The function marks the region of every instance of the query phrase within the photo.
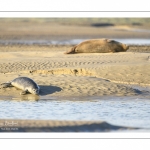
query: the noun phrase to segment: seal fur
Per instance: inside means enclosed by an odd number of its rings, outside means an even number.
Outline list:
[[[65,52],[65,54],[83,53],[109,53],[120,52],[124,52],[128,50],[129,48],[129,46],[125,44],[118,42],[114,40],[108,39],[92,39],[90,40],[84,41],[70,49],[69,51]]]
[[[39,95],[40,87],[31,79],[27,77],[18,77],[11,81],[6,83],[2,83],[1,86],[2,84],[2,88],[5,88],[13,86],[19,89],[24,90],[19,94],[23,95],[28,93],[28,92],[35,95]]]

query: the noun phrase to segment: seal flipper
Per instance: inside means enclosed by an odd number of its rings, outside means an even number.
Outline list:
[[[7,82],[9,83],[4,83],[0,84],[0,88],[4,88],[11,87],[11,85],[12,87],[11,82]]]
[[[27,94],[27,90],[23,91],[19,94],[22,95],[23,95]]]
[[[71,54],[75,53],[75,50],[77,46],[75,46],[68,51],[63,54]]]

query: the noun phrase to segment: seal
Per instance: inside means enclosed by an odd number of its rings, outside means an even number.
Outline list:
[[[31,79],[27,77],[18,77],[11,81],[6,83],[2,83],[1,86],[2,84],[2,88],[5,88],[13,86],[19,89],[24,90],[19,94],[24,95],[28,93],[34,94],[35,95],[39,95],[40,87]]]
[[[64,53],[65,54],[83,53],[109,53],[120,52],[124,52],[128,50],[129,48],[129,46],[125,44],[118,42],[114,40],[108,39],[92,39],[90,40],[84,41],[70,49],[70,50]]]

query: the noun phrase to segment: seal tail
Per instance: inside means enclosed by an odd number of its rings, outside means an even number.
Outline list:
[[[67,51],[63,54],[71,54],[75,53],[75,50],[77,46],[72,47],[69,51]]]

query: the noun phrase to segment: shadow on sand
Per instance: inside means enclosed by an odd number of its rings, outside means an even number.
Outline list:
[[[39,85],[40,87],[40,91],[39,95],[34,95],[30,93],[28,93],[24,95],[17,94],[19,95],[15,96],[0,96],[0,99],[7,100],[24,101],[22,100],[29,101],[37,101],[41,99],[40,95],[41,96],[46,96],[50,94],[52,94],[56,92],[58,92],[62,90],[60,87],[54,86]],[[49,96],[48,99],[50,99]],[[45,97],[44,98],[45,100]]]
[[[40,95],[42,96],[55,93],[56,92],[58,92],[62,90],[60,87],[54,86],[38,85],[40,86]]]

